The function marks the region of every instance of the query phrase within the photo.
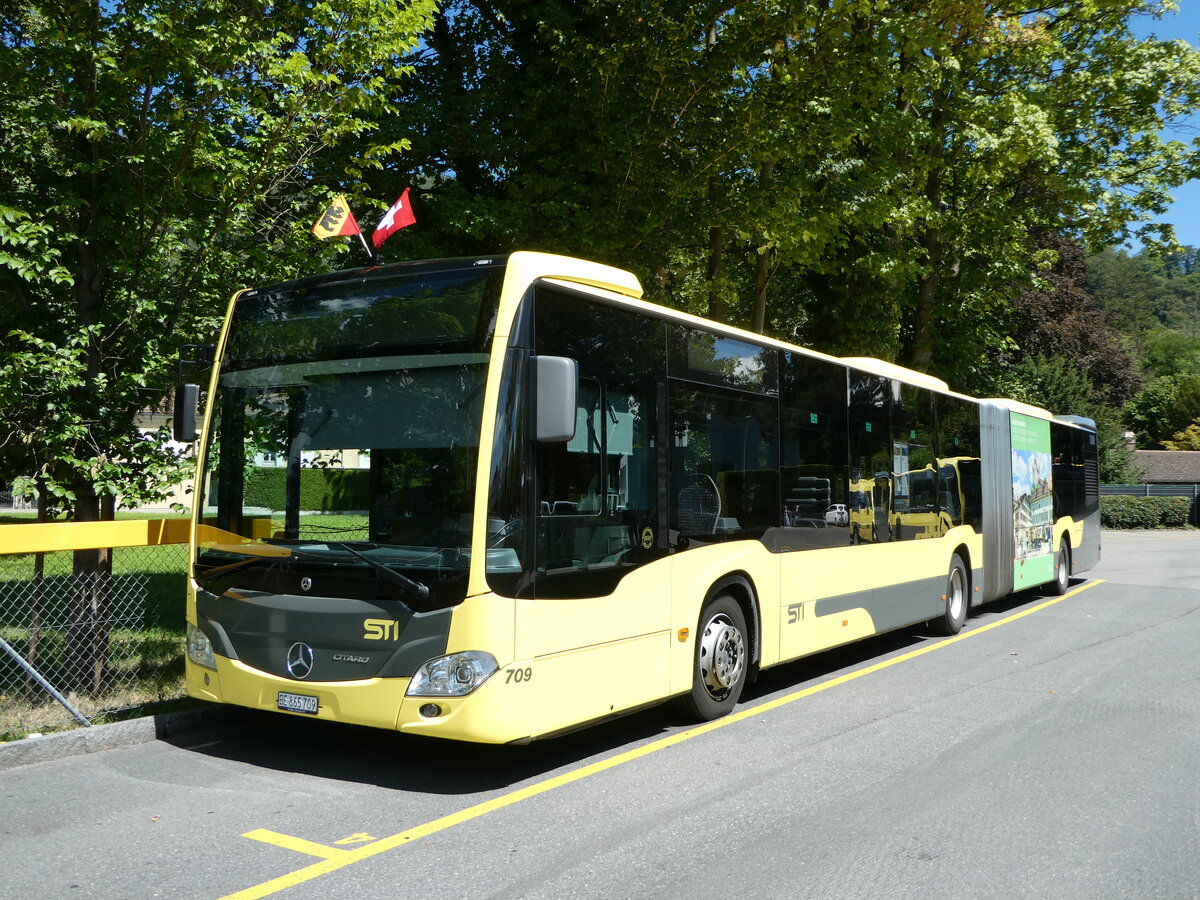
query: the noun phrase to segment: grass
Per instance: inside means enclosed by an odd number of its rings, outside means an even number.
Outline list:
[[[64,695],[74,708],[95,723],[144,714],[141,710],[184,697],[183,652],[183,637],[149,629],[134,637],[114,633],[110,645],[110,671],[120,684],[96,697],[76,691],[69,691]],[[49,733],[77,728],[79,724],[70,713],[35,684],[31,686],[23,682],[23,673],[12,663],[15,677],[9,677],[8,666],[0,667],[0,677],[6,684],[0,691],[0,742],[15,740],[33,733]]]

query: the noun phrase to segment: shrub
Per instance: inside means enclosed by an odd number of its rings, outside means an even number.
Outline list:
[[[1189,497],[1147,497],[1118,495],[1101,497],[1101,523],[1103,527],[1118,529],[1183,528],[1189,524],[1192,501]]]

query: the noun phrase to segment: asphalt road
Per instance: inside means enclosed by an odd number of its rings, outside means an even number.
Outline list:
[[[459,745],[272,715],[252,716],[236,731],[214,731],[0,771],[0,897],[495,897],[920,897],[1157,898],[1200,896],[1200,534],[1196,533],[1105,533],[1103,563],[1064,600],[1024,594],[984,609],[955,640],[897,634],[767,672],[732,717],[696,730],[659,708],[561,739],[516,749]]]

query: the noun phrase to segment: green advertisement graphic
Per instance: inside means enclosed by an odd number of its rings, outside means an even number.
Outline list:
[[[1011,416],[1013,517],[1014,525],[1014,588],[1020,589],[1050,581],[1053,575],[1052,536],[1053,518],[1052,465],[1049,422],[1013,412]]]

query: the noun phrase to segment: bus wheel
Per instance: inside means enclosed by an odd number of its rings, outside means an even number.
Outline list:
[[[946,584],[946,604],[943,614],[930,622],[934,633],[947,636],[957,634],[961,629],[967,617],[968,595],[968,581],[966,568],[960,556],[955,554],[952,558]]]
[[[689,694],[681,698],[681,707],[688,716],[704,721],[717,718],[728,713],[740,697],[748,671],[748,642],[744,615],[738,603],[728,595],[722,594],[712,599],[703,610],[695,644],[693,685]]]
[[[1055,560],[1054,580],[1049,587],[1053,595],[1062,595],[1066,593],[1069,587],[1070,579],[1070,560],[1068,543],[1064,537],[1060,545],[1060,549]]]

